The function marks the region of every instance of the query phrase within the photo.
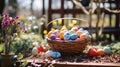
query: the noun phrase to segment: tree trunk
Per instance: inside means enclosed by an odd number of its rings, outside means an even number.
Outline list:
[[[9,14],[14,17],[17,13],[18,11],[18,5],[17,0],[9,0],[9,7],[13,7],[12,8],[8,8]]]
[[[34,1],[35,0],[31,0],[30,9],[32,15],[34,15],[33,5]]]

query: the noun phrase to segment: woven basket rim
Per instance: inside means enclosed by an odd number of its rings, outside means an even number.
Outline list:
[[[52,40],[48,38],[46,39],[49,41],[54,42],[67,43],[77,43],[75,42],[84,43],[86,42],[87,44],[87,41],[84,42],[79,40],[72,40],[68,41],[62,40],[61,41],[57,40]]]

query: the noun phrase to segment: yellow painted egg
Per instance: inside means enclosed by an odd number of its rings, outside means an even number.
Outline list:
[[[66,26],[63,26],[60,31],[68,30]]]

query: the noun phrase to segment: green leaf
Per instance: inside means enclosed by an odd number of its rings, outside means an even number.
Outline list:
[[[0,14],[0,19],[2,19],[2,16]]]
[[[25,62],[24,60],[21,66],[24,67],[29,63],[25,60]]]
[[[23,54],[19,53],[17,59],[19,60],[23,58]]]
[[[0,52],[2,52],[4,47],[3,44],[0,44]]]

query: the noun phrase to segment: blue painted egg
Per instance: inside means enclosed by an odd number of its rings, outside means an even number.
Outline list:
[[[52,55],[53,58],[57,58],[61,57],[61,53],[59,52],[53,52]]]
[[[104,47],[104,50],[106,54],[111,54],[111,50],[110,47]]]
[[[83,30],[85,29],[81,28],[77,31],[85,31]]]
[[[71,34],[70,36],[70,40],[74,40],[78,38],[78,35],[74,33],[75,34]]]
[[[34,47],[32,50],[32,54],[35,55],[39,54],[38,53],[37,47]]]
[[[70,38],[70,34],[71,36],[70,32],[66,32],[64,35],[64,40],[69,40]]]
[[[86,30],[83,31],[83,32],[88,35],[89,35],[89,32]]]
[[[46,58],[47,57],[52,57],[53,51],[49,50],[45,53]]]

